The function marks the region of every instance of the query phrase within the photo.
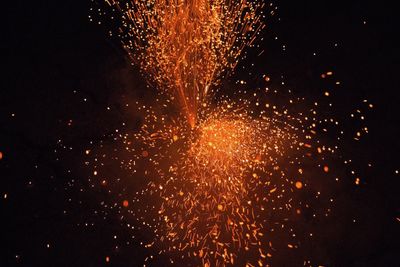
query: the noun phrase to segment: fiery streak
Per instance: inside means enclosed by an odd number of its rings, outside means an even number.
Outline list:
[[[233,70],[244,48],[251,45],[259,31],[265,26],[262,22],[263,1],[257,2],[238,0],[175,0],[171,1],[159,0],[144,1],[140,0],[131,2],[115,1],[110,1],[109,4],[121,13],[123,22],[120,30],[119,37],[132,62],[139,65],[141,69],[160,89],[165,91],[179,104],[192,128],[195,126],[199,107],[208,101],[211,94],[211,88],[218,84],[220,76],[227,70]]]

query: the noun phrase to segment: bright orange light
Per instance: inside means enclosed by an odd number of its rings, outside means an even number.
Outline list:
[[[297,189],[301,189],[303,186],[302,182],[298,181],[295,183],[295,185]]]

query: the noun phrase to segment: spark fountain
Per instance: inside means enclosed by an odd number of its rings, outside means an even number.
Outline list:
[[[264,5],[262,1],[257,2],[238,0],[219,0],[215,1],[203,0],[182,0],[174,1],[155,0],[151,1],[133,1],[129,2],[109,1],[109,5],[120,14],[122,21],[118,36],[132,63],[139,65],[145,76],[161,90],[166,91],[169,95],[179,106],[192,128],[196,125],[198,108],[207,103],[212,95],[212,87],[216,88],[222,75],[228,71],[234,69],[243,50],[247,46],[251,46],[259,33],[264,27],[262,10]]]
[[[267,266],[276,249],[269,234],[280,233],[288,249],[296,249],[300,244],[296,239],[296,229],[293,225],[293,217],[310,208],[311,204],[296,193],[305,189],[318,198],[321,194],[320,187],[312,185],[316,176],[335,178],[335,173],[327,166],[339,164],[336,154],[340,146],[333,141],[328,132],[334,132],[333,136],[342,136],[337,120],[319,114],[317,103],[308,103],[302,97],[286,96],[287,103],[278,106],[269,103],[273,98],[271,90],[267,88],[248,96],[243,90],[234,93],[241,96],[238,101],[226,96],[215,97],[220,81],[234,70],[246,47],[251,47],[264,27],[264,1],[225,0],[121,1],[105,0],[113,19],[118,18],[119,26],[111,35],[118,37],[132,63],[138,66],[151,85],[159,89],[160,94],[155,105],[147,106],[138,103],[132,108],[143,115],[143,122],[139,132],[119,131],[112,139],[121,146],[112,150],[118,155],[106,157],[115,159],[119,167],[127,171],[129,177],[143,180],[142,187],[124,198],[122,210],[127,207],[129,212],[125,215],[136,219],[139,226],[132,227],[132,222],[126,223],[130,227],[146,233],[147,240],[142,243],[156,255],[166,255],[171,264],[197,266]],[[103,164],[98,162],[106,152],[92,148],[86,164],[93,168],[101,186],[107,186],[109,191],[122,195],[119,189],[100,175]],[[178,117],[163,112],[161,107],[168,107],[172,104],[180,109]],[[331,210],[328,203],[321,212],[328,216]],[[365,126],[357,135],[368,131]],[[113,206],[103,204],[106,210]]]

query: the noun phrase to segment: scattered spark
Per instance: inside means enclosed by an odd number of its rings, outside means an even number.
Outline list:
[[[301,189],[303,186],[302,182],[298,181],[295,183],[295,185],[297,189]]]
[[[329,167],[328,166],[324,166],[323,168],[324,172],[328,173],[329,171]]]

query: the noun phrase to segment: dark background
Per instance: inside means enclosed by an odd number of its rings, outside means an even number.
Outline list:
[[[105,257],[110,255],[112,266],[138,266],[142,263],[137,257],[140,252],[134,245],[121,246],[122,241],[113,239],[113,235],[125,235],[116,216],[98,222],[91,214],[98,201],[96,194],[86,191],[84,179],[74,175],[74,160],[69,157],[61,158],[56,151],[61,143],[77,151],[91,140],[96,140],[129,118],[121,112],[120,97],[131,94],[145,101],[147,97],[144,82],[135,68],[129,65],[117,42],[107,37],[106,27],[88,21],[89,9],[96,6],[85,1],[8,1],[2,5],[1,44],[2,85],[0,89],[0,151],[4,154],[0,164],[0,179],[1,251],[0,266],[106,266]],[[400,266],[399,253],[400,201],[399,194],[400,178],[394,171],[400,168],[399,159],[400,137],[399,124],[399,88],[397,79],[399,70],[396,9],[392,6],[374,1],[349,1],[279,1],[277,15],[267,20],[267,29],[258,51],[249,53],[249,59],[241,64],[247,66],[254,62],[253,75],[238,73],[232,79],[242,78],[256,85],[262,73],[267,73],[278,87],[281,81],[297,93],[312,98],[322,93],[324,87],[333,86],[320,79],[320,74],[331,70],[342,85],[333,98],[345,109],[352,110],[354,103],[367,98],[375,107],[368,117],[369,134],[354,150],[360,160],[373,163],[373,168],[365,172],[361,186],[357,187],[351,182],[345,185],[341,195],[343,216],[334,217],[325,237],[315,248],[311,243],[306,251],[323,251],[319,260],[328,266]],[[280,259],[278,266],[293,266],[289,259]],[[77,185],[66,190],[73,176]],[[254,56],[262,50],[266,50],[261,57]],[[107,106],[113,107],[111,112],[106,111]],[[347,218],[354,218],[358,222],[354,223]]]

